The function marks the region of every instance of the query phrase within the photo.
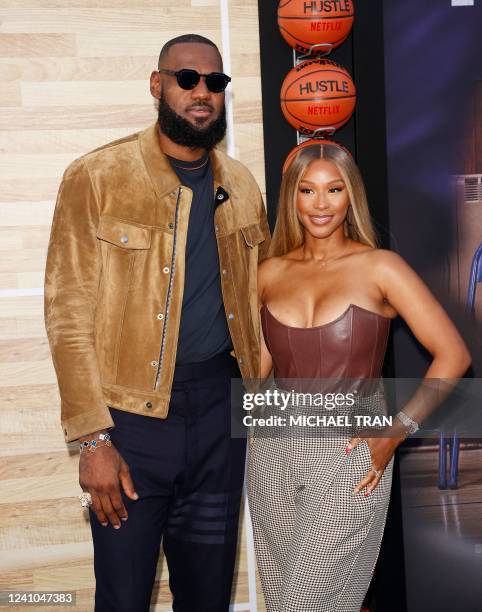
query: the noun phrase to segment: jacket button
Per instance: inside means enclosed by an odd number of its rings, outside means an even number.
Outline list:
[[[170,270],[168,266],[165,266],[163,269],[163,273],[167,274],[168,272],[169,274],[169,270]]]
[[[234,315],[233,313],[229,313],[228,315],[228,319],[232,320],[233,318],[234,320]]]
[[[164,314],[162,313],[158,313],[157,318],[157,319],[162,320],[163,320],[164,316]]]
[[[146,402],[146,408],[150,408],[148,409],[152,408],[152,403],[150,402]]]
[[[216,196],[218,200],[222,200],[224,199],[224,195],[221,193],[220,193]]]
[[[127,244],[128,242],[128,236],[124,235],[122,236],[121,236],[120,240],[123,244]]]
[[[169,228],[172,229],[174,228],[174,223],[172,222],[171,221],[168,225]]]
[[[150,362],[150,365],[153,367],[157,367],[158,363],[158,362],[154,360]]]

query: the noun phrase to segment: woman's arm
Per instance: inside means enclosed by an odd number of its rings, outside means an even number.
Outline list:
[[[373,268],[378,286],[383,296],[404,320],[421,345],[432,355],[433,359],[421,384],[413,396],[403,407],[403,413],[418,424],[422,423],[441,403],[449,394],[471,363],[471,356],[461,336],[443,308],[422,280],[408,264],[397,254],[387,250],[380,249],[374,254],[376,258]],[[367,475],[355,488],[355,494],[366,488],[365,495],[370,494],[377,485],[396,448],[408,436],[407,426],[398,418],[393,418],[393,426],[385,428],[384,434],[389,437],[377,438],[364,437],[369,447],[372,459],[372,468]],[[356,436],[350,440],[346,450],[348,452],[360,442],[360,438]]]
[[[272,369],[272,358],[265,341],[261,321],[260,309],[263,302],[263,295],[266,285],[269,281],[272,264],[271,259],[266,259],[258,267],[258,305],[259,319],[260,341],[260,376],[261,380],[268,378]]]
[[[461,336],[445,311],[422,280],[408,264],[396,253],[385,250],[380,250],[377,264],[375,269],[376,279],[384,297],[395,309],[404,320],[420,343],[430,352],[434,359],[426,373],[427,378],[455,378],[464,375],[471,362],[471,356]]]
[[[380,250],[375,271],[377,282],[384,297],[404,320],[421,345],[432,355],[433,359],[424,377],[422,384],[402,411],[419,424],[423,422],[451,391],[459,379],[467,370],[471,362],[471,356],[461,336],[445,311],[422,280],[408,264],[398,254],[385,250]]]

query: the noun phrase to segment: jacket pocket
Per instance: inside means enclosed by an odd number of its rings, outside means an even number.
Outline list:
[[[249,247],[253,247],[264,241],[266,237],[265,237],[260,223],[256,223],[241,227],[241,231],[243,236],[246,243]]]
[[[139,225],[108,215],[103,215],[100,220],[96,235],[101,242],[103,261],[103,273],[104,281],[108,284],[126,289],[130,289],[139,285],[142,280],[142,273],[147,255],[150,249],[152,232],[151,228]]]

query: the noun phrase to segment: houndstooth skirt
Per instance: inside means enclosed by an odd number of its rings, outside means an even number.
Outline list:
[[[363,441],[346,455],[345,447],[352,434],[331,436],[294,435],[279,427],[275,432],[252,435],[249,446],[247,481],[248,497],[253,526],[255,550],[262,588],[268,612],[359,612],[370,583],[379,552],[385,524],[391,489],[393,457],[388,464],[377,487],[366,497],[363,491],[356,494],[352,490],[366,475],[372,464],[369,446]],[[386,411],[383,396],[375,394],[365,402],[365,408],[379,413]]]

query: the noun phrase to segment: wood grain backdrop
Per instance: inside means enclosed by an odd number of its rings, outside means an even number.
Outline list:
[[[43,322],[42,290],[46,252],[56,193],[63,170],[76,157],[104,143],[149,126],[155,119],[154,105],[149,92],[148,74],[155,68],[160,47],[167,39],[193,30],[214,40],[222,48],[220,0],[95,0],[0,0],[0,451],[0,589],[74,590],[77,594],[77,610],[93,611],[94,580],[91,537],[87,518],[78,503],[78,454],[75,444],[65,445],[59,421],[59,398]],[[264,173],[257,0],[232,0],[228,1],[234,123],[235,155],[253,171],[264,194]],[[242,604],[249,601],[244,525],[235,586],[236,609],[247,610]],[[152,609],[162,611],[171,610],[166,564],[160,558]]]

